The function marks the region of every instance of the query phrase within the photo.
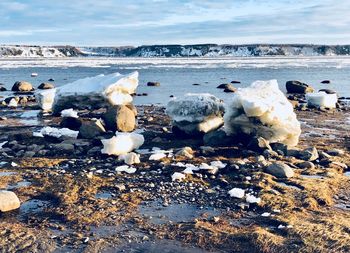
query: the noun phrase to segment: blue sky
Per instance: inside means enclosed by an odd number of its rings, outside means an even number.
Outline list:
[[[0,44],[40,44],[44,45],[63,44],[92,46],[97,45],[116,45],[175,44],[214,43],[222,44],[269,43],[304,43],[327,44],[350,44],[350,0],[226,0],[128,0],[23,0],[0,0]]]

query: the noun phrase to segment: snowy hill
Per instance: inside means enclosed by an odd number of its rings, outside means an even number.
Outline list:
[[[265,45],[261,44],[251,45],[228,45],[206,44],[198,45],[158,45],[131,47],[132,46],[116,47],[84,47],[62,46],[54,46],[50,47],[40,46],[0,46],[0,57],[75,57],[79,56],[110,57],[207,57],[230,56],[234,57],[271,56],[320,56],[343,55],[350,55],[350,45],[335,46],[321,45]]]
[[[80,56],[83,54],[76,47],[68,46],[57,46],[53,47],[39,46],[1,46],[0,44],[0,57],[22,57],[20,58],[27,57],[69,57]]]

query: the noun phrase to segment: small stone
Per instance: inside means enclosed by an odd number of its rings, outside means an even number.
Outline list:
[[[266,168],[266,172],[278,178],[289,178],[294,176],[294,172],[292,168],[286,164],[282,162],[274,162]]]
[[[20,207],[20,201],[15,193],[11,191],[0,190],[0,212],[5,212],[17,209]]]
[[[296,164],[300,169],[311,169],[311,170],[315,168],[315,167],[314,163],[308,161],[304,161],[306,162],[303,162]]]
[[[330,149],[332,150],[328,150],[326,153],[332,156],[341,156],[345,154],[346,153],[342,150],[338,149]]]
[[[299,155],[300,155],[299,158],[306,161],[314,161],[319,158],[318,152],[316,148],[315,147],[312,147],[308,148],[300,152]]]
[[[149,82],[148,81],[147,86],[153,87],[157,87],[161,85],[160,84],[159,82]]]

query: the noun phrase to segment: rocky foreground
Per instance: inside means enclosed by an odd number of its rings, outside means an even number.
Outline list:
[[[298,147],[290,149],[283,145],[273,145],[258,143],[249,147],[240,144],[218,145],[214,142],[203,143],[202,139],[181,138],[172,132],[170,119],[161,106],[138,106],[138,129],[143,129],[144,145],[136,152],[140,154],[140,162],[128,167],[116,157],[101,153],[102,146],[101,139],[113,137],[114,132],[110,131],[91,138],[43,137],[33,135],[45,126],[58,127],[63,118],[40,113],[37,104],[28,100],[25,107],[14,109],[3,106],[0,111],[1,150],[0,189],[14,192],[20,200],[21,207],[13,211],[0,213],[0,252],[234,252],[348,252],[350,248],[349,180],[346,172],[349,164],[349,123],[350,113],[346,108],[329,110],[301,108],[296,112],[302,127],[302,134]],[[203,169],[178,177],[185,168],[204,163],[219,170]],[[101,118],[104,109],[92,111],[79,110],[80,119]]]

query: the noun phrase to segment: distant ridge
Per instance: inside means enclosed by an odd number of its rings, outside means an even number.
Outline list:
[[[0,57],[42,57],[46,58],[53,57],[111,57],[220,57],[224,56],[239,57],[279,56],[341,56],[350,55],[350,45],[323,45],[301,44],[256,44],[236,45],[222,44],[224,45],[212,44],[194,44],[192,45],[147,45],[135,47],[131,46],[111,47],[88,47],[60,46],[47,46],[13,45],[0,45]]]

